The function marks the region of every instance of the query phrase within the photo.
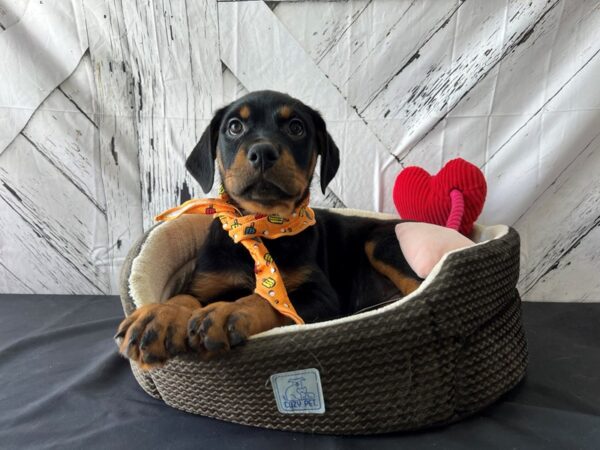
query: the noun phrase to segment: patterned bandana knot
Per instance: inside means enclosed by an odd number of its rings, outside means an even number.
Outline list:
[[[304,324],[302,318],[298,315],[289,298],[281,275],[278,268],[261,238],[274,239],[284,236],[296,235],[316,222],[313,210],[308,205],[308,198],[294,210],[290,217],[285,217],[275,214],[268,215],[260,214],[243,215],[231,202],[225,191],[221,187],[220,194],[221,199],[192,199],[179,206],[167,210],[155,217],[156,221],[172,220],[184,214],[199,214],[210,215],[220,220],[224,229],[235,243],[241,243],[249,252],[255,263],[256,288],[254,292],[266,300],[280,313],[290,318],[297,324]]]

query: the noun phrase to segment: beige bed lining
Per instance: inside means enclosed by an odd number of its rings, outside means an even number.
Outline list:
[[[210,224],[213,220],[210,216],[196,215],[184,215],[176,219],[164,223],[150,231],[138,255],[133,261],[129,281],[129,293],[137,308],[147,304],[163,302],[172,296],[176,288],[181,288],[181,281],[193,271],[195,261],[198,251],[205,240]]]

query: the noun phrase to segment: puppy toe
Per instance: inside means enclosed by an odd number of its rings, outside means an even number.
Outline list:
[[[187,326],[187,340],[188,346],[198,352],[203,350],[203,335],[200,330],[207,313],[205,309],[201,309],[193,314],[189,320]]]
[[[235,304],[228,302],[215,302],[195,312],[188,323],[188,344],[199,352],[220,353],[228,350],[230,346],[226,327],[227,321],[231,313],[235,308]]]
[[[230,345],[233,347],[244,344],[248,337],[247,332],[243,328],[243,315],[237,314],[232,314],[229,318],[227,322],[227,332]]]
[[[117,331],[113,338],[114,338],[119,348],[121,347],[123,340],[127,332],[130,327],[135,321],[137,317],[137,311],[131,315],[127,317],[123,320],[119,326]]]
[[[200,334],[201,334],[204,346],[209,352],[221,352],[229,349],[229,342],[224,327],[224,321],[227,319],[223,317],[224,312],[221,309],[223,308],[217,308],[206,316],[200,327]]]
[[[205,337],[203,342],[205,347],[207,351],[214,353],[222,352],[228,349],[228,344],[225,340],[218,337],[216,338],[210,337]]]
[[[150,329],[146,329],[140,341],[140,349],[143,350],[147,349],[149,345],[150,345],[156,341],[157,341],[159,335],[156,329],[152,328],[148,328]]]
[[[150,323],[140,340],[139,349],[140,355],[138,361],[147,366],[162,366],[169,356],[172,356],[160,342],[160,338],[164,333],[164,327],[160,322],[156,320]]]
[[[125,320],[118,329],[116,336],[120,353],[124,356],[134,361],[144,370],[162,366],[169,358],[186,351],[187,322],[191,314],[190,310],[176,305],[161,304],[159,305],[150,305],[141,308]]]
[[[140,328],[135,326],[129,328],[129,329],[125,335],[120,347],[120,353],[124,356],[131,359],[137,359],[139,355],[138,345],[138,341],[140,333]]]
[[[169,355],[176,355],[184,352],[187,350],[186,343],[186,328],[180,328],[178,329],[171,325],[170,324],[167,328],[164,340],[164,347]]]

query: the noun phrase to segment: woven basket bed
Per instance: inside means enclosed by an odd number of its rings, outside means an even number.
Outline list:
[[[450,423],[472,414],[491,404],[517,384],[524,377],[527,361],[527,348],[521,321],[521,301],[516,287],[519,271],[519,235],[507,226],[484,227],[476,225],[473,238],[478,245],[446,254],[418,290],[408,296],[375,309],[343,318],[316,324],[286,326],[252,337],[246,344],[210,361],[201,361],[191,353],[171,359],[163,368],[143,372],[132,362],[132,371],[139,384],[148,394],[184,411],[233,422],[275,429],[334,434],[369,434],[418,429]],[[142,304],[164,300],[181,291],[193,270],[197,249],[201,246],[211,219],[204,216],[186,215],[176,220],[159,224],[147,232],[131,249],[122,273],[121,297],[125,313],[129,314]],[[270,380],[272,374],[315,368],[320,374],[325,410],[324,414],[282,414],[278,410]]]

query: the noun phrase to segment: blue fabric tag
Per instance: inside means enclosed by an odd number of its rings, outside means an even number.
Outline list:
[[[323,414],[325,411],[325,406],[319,373],[317,369],[313,368],[275,374],[271,375],[270,379],[273,389],[278,409],[280,413],[289,414],[299,413],[308,414]]]

